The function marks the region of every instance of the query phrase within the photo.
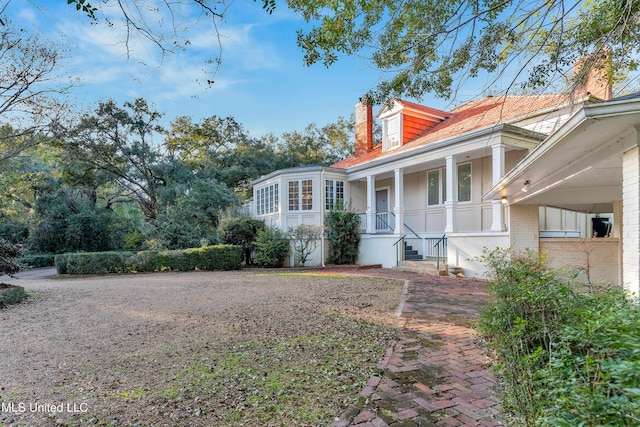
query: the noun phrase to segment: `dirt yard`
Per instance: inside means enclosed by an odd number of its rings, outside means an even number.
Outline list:
[[[376,278],[243,271],[141,274],[67,278],[43,278],[31,273],[20,279],[1,278],[3,282],[19,284],[34,295],[27,303],[0,310],[0,426],[94,425],[115,426],[260,426],[329,425],[358,395],[385,350],[397,335],[397,320],[393,312],[400,301],[402,281]]]

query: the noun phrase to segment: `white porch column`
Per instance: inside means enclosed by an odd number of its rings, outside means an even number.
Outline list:
[[[456,217],[457,195],[457,172],[456,168],[457,166],[455,156],[448,156],[445,158],[446,164],[446,199],[445,204],[446,218],[445,233],[452,233],[457,232]]]
[[[395,195],[394,199],[395,199],[394,211],[395,217],[395,223],[394,228],[395,234],[401,235],[404,234],[404,204],[403,195],[404,191],[403,174],[403,169],[399,168],[394,170]]]
[[[504,175],[505,171],[505,144],[497,144],[492,146],[492,181],[493,185],[496,185]],[[504,205],[498,200],[492,200],[492,222],[491,231],[505,231],[506,227],[504,219]]]
[[[622,183],[623,204],[622,245],[622,255],[623,285],[626,290],[638,297],[640,292],[640,131],[636,131],[636,146],[623,154],[622,169],[623,174]]]
[[[367,209],[366,213],[367,219],[367,225],[366,232],[370,234],[376,234],[376,199],[375,180],[375,176],[371,175],[372,176],[367,176]]]

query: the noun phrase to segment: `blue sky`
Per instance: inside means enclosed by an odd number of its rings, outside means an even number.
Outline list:
[[[215,57],[219,52],[218,40],[209,20],[205,19],[188,35],[192,46],[185,52],[178,52],[162,57],[160,50],[145,40],[131,39],[128,59],[121,27],[108,28],[104,25],[93,25],[85,15],[78,13],[64,0],[11,1],[6,13],[14,23],[41,33],[69,49],[64,71],[80,79],[70,98],[83,111],[93,111],[100,100],[113,99],[119,104],[140,97],[144,98],[165,115],[163,121],[166,126],[178,116],[189,116],[196,122],[213,115],[220,117],[232,116],[256,138],[272,132],[276,135],[295,130],[302,131],[310,122],[322,126],[337,120],[340,115],[348,119],[359,98],[378,84],[383,75],[361,57],[343,57],[328,69],[320,64],[308,67],[303,64],[303,53],[296,43],[296,30],[307,24],[287,8],[284,2],[280,2],[272,16],[262,10],[262,0],[237,0],[232,3],[225,22],[217,24],[222,38],[221,68],[213,78],[213,87],[200,83],[208,78],[202,71],[205,59]],[[440,109],[448,109],[480,95],[481,82],[463,86],[454,102],[431,98],[409,100]]]
[[[70,100],[82,108],[93,110],[99,101],[113,98],[120,105],[125,101],[143,97],[165,115],[164,120],[167,124],[179,115],[191,116],[195,123],[214,114],[220,117],[232,116],[256,137],[269,133],[279,135],[284,132],[303,129],[312,122],[320,126],[336,121],[339,116],[348,118],[360,96],[376,85],[382,75],[359,58],[343,58],[328,69],[321,65],[308,67],[303,64],[303,54],[296,44],[296,30],[306,24],[281,3],[271,16],[261,9],[261,1],[237,0],[231,5],[227,21],[218,26],[222,39],[222,63],[211,88],[197,81],[208,78],[202,71],[204,60],[218,54],[218,44],[210,24],[203,22],[190,36],[192,44],[188,51],[171,54],[163,58],[160,51],[149,43],[132,40],[129,59],[118,28],[107,28],[103,25],[92,26],[88,18],[78,13],[63,0],[41,0],[33,2],[13,1],[6,11],[15,24],[36,29],[71,49],[64,63],[65,72],[81,79]]]

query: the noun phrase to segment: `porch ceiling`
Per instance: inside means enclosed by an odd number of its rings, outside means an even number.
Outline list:
[[[500,199],[505,195],[509,204],[535,204],[558,207],[581,212],[600,213],[613,212],[612,201],[622,200],[622,154],[639,142],[635,126],[640,126],[640,101],[636,99],[617,102],[610,102],[585,106],[564,126],[542,143],[485,195],[484,199]],[[527,191],[522,191],[528,181]]]

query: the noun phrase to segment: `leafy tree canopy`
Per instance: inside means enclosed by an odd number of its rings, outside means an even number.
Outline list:
[[[288,0],[288,5],[315,26],[298,32],[298,43],[303,50],[305,62],[309,65],[319,63],[329,66],[337,61],[341,55],[365,55],[372,65],[389,74],[370,95],[375,103],[379,103],[391,97],[411,96],[418,99],[430,92],[446,99],[455,94],[458,87],[468,78],[491,75],[495,80],[506,77],[510,89],[517,80],[525,90],[541,90],[573,67],[576,61],[587,56],[593,58],[582,67],[587,69],[600,65],[603,57],[610,57],[611,64],[607,70],[611,78],[621,78],[628,72],[637,68],[637,56],[640,45],[639,29],[640,2],[632,0],[594,0],[574,1],[556,0],[531,2],[522,0],[405,0],[401,1],[389,0]],[[586,76],[580,72],[569,84],[576,85]],[[516,69],[516,75],[504,76],[506,69]]]

